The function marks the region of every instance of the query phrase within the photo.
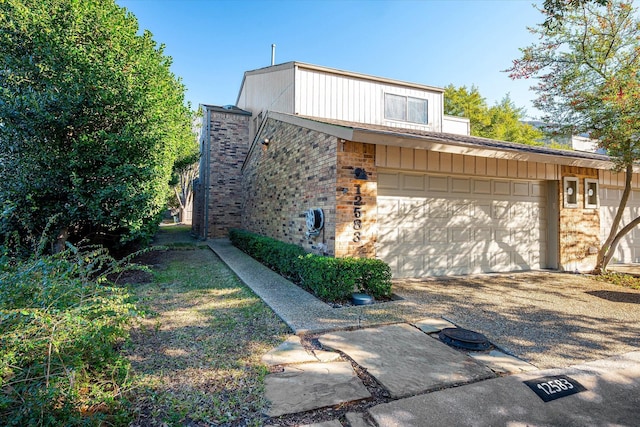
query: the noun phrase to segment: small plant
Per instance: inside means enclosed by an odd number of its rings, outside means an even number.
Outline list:
[[[343,301],[349,298],[354,291],[366,293],[378,298],[391,296],[391,272],[389,266],[380,260],[360,258],[340,258],[324,257],[306,253],[301,247],[283,242],[243,230],[233,229],[229,233],[230,239],[235,246],[275,271],[315,294],[318,298],[328,301]]]
[[[596,276],[595,275],[596,279],[602,281],[610,283],[619,286],[631,288],[640,290],[640,278],[630,275],[626,274],[609,272]]]
[[[46,426],[112,423],[126,418],[121,391],[127,387],[129,364],[118,352],[118,347],[128,335],[127,325],[138,312],[126,289],[113,286],[106,280],[106,276],[129,268],[109,257],[105,249],[93,247],[83,251],[70,247],[64,251],[51,256],[37,255],[25,261],[4,262],[0,269],[0,417],[8,425],[33,425]]]

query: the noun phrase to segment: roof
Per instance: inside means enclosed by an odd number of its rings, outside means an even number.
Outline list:
[[[268,117],[333,135],[341,139],[372,144],[403,147],[477,156],[538,162],[605,169],[610,169],[614,164],[609,156],[595,153],[556,149],[543,146],[533,146],[472,136],[409,129],[320,118],[293,115],[274,112],[269,112]]]
[[[252,114],[251,112],[244,110],[232,105],[218,106],[217,105],[199,104],[204,108],[210,111],[225,113],[251,116]]]

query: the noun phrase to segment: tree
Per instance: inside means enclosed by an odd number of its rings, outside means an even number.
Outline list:
[[[445,88],[444,99],[444,110],[445,114],[464,117],[470,119],[471,135],[482,137],[531,145],[541,145],[542,132],[530,125],[522,122],[525,116],[524,109],[515,106],[507,94],[501,101],[490,108],[476,86],[469,88],[462,86],[457,88],[450,84]]]
[[[559,129],[576,133],[586,132],[604,148],[614,162],[614,171],[625,171],[625,188],[610,231],[598,254],[594,272],[599,273],[603,271],[612,257],[619,240],[640,222],[638,217],[619,230],[620,224],[630,194],[634,163],[640,159],[640,22],[637,17],[637,12],[629,2],[613,1],[603,6],[587,1],[564,12],[562,25],[550,27],[543,24],[531,30],[539,36],[539,42],[523,49],[521,58],[514,61],[510,71],[513,78],[538,77],[538,84],[533,88],[538,96],[534,104],[546,114],[548,119],[559,124]]]
[[[185,212],[193,207],[193,182],[199,175],[199,152],[196,151],[189,156],[183,157],[174,164],[172,184],[176,202],[177,200],[181,220],[184,221]]]
[[[116,245],[147,237],[154,231],[166,202],[173,163],[182,146],[193,142],[189,108],[184,105],[184,86],[170,71],[171,59],[163,54],[163,47],[156,45],[148,31],[139,34],[136,18],[110,0],[76,1],[70,0],[2,0],[0,4],[0,178],[0,206],[11,215],[3,219],[1,235],[16,245],[27,245],[44,231],[48,220],[56,217],[52,240],[83,239]]]
[[[548,28],[559,25],[562,25],[564,14],[581,6],[590,3],[602,5],[606,5],[608,0],[545,0],[543,5],[544,11],[547,17],[543,25]]]

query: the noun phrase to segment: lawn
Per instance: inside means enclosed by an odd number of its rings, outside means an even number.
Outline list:
[[[289,331],[288,327],[221,262],[211,250],[189,238],[186,230],[163,226],[156,241],[169,245],[171,249],[144,256],[142,261],[150,265],[153,277],[146,283],[132,285],[132,290],[148,313],[132,330],[131,341],[125,352],[132,364],[132,388],[130,397],[135,413],[134,426],[188,425],[192,426],[229,425],[255,426],[262,425],[265,419],[262,413],[266,405],[263,381],[268,370],[261,362],[261,356],[284,340]]]

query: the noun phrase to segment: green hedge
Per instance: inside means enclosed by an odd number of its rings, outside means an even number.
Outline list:
[[[377,298],[391,296],[391,272],[388,265],[378,259],[352,258],[334,258],[307,254],[301,247],[283,242],[243,230],[233,229],[229,233],[229,237],[234,245],[254,258],[280,274],[315,294],[319,298],[328,301],[341,301],[349,299],[352,293],[357,291],[371,295]]]

